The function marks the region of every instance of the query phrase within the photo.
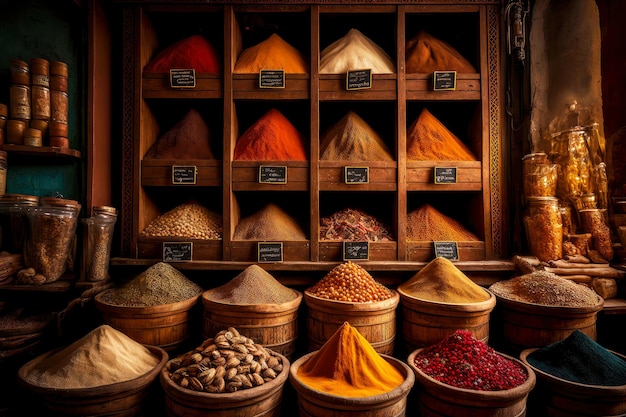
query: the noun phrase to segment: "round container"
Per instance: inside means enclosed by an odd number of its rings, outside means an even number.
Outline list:
[[[50,104],[50,89],[47,87],[39,85],[31,85],[31,119],[47,120],[46,121],[50,120],[51,115]]]
[[[31,119],[29,123],[29,127],[31,128],[40,130],[42,133],[42,138],[48,135],[48,121],[44,120],[35,119]]]
[[[11,80],[12,84],[25,85],[30,85],[30,70],[28,62],[18,59],[11,59],[10,64]]]
[[[26,122],[22,120],[10,119],[7,122],[6,135],[5,142],[8,144],[23,145],[23,139],[24,131],[26,127]]]
[[[69,97],[67,92],[56,90],[51,90],[50,95],[50,121],[66,124],[68,123]]]
[[[13,253],[21,254],[22,252],[28,231],[28,225],[27,212],[29,208],[38,206],[39,198],[36,196],[16,194],[5,194],[0,199],[0,244],[3,250]]]
[[[325,417],[330,416],[353,417],[402,417],[406,416],[407,398],[415,382],[415,376],[407,364],[389,355],[381,354],[384,359],[400,371],[405,378],[403,383],[392,391],[378,395],[363,397],[347,397],[335,395],[316,390],[302,383],[297,376],[298,370],[315,352],[311,352],[296,360],[291,366],[289,372],[290,382],[297,394],[299,413],[300,417]]]
[[[399,289],[402,318],[403,334],[407,347],[407,351],[411,351],[417,348],[428,346],[437,343],[458,329],[469,330],[477,340],[487,343],[489,335],[489,324],[490,314],[496,303],[495,295],[486,290],[489,294],[489,299],[481,302],[464,304],[437,302],[415,298],[405,293]]]
[[[0,103],[0,129],[5,129],[6,127],[6,122],[8,118],[9,114],[8,113],[8,108],[6,104]]]
[[[591,242],[593,248],[607,261],[611,261],[614,255],[614,251],[611,236],[611,231],[607,223],[606,215],[606,211],[602,209],[584,209],[579,211],[581,222],[581,227],[583,232],[591,234],[592,237]]]
[[[10,85],[10,115],[11,119],[26,120],[31,120],[31,90],[29,86],[25,85]]]
[[[536,164],[526,168],[527,171],[524,175],[524,182],[523,182],[525,197],[550,196],[552,197],[556,195],[557,179],[557,170],[558,166],[555,164]]]
[[[69,148],[69,138],[65,137],[55,136],[50,136],[49,139],[49,143],[50,147]]]
[[[232,326],[236,327],[241,334],[254,340],[254,342],[262,345],[290,358],[296,350],[296,344],[298,333],[298,310],[302,300],[302,293],[297,291],[297,297],[290,301],[280,304],[262,304],[242,305],[221,303],[211,300],[211,290],[207,290],[202,294],[203,314],[203,337],[208,338],[225,328]]]
[[[523,171],[524,179],[529,174],[533,172],[535,167],[538,165],[542,165],[549,164],[550,161],[546,153],[540,152],[532,153],[525,155],[522,159]]]
[[[159,346],[167,351],[171,351],[176,349],[189,339],[190,335],[189,331],[192,318],[193,308],[197,302],[199,295],[186,300],[173,303],[154,306],[136,307],[110,304],[103,301],[104,295],[113,290],[109,289],[99,293],[94,299],[95,305],[102,315],[104,323],[120,331],[138,342],[143,344]]]
[[[0,196],[3,196],[6,192],[7,169],[7,155],[6,151],[0,151]],[[0,244],[2,240],[1,232],[0,235]]]
[[[29,146],[33,146],[42,147],[42,133],[40,130],[32,128],[26,128],[24,132],[23,140],[23,144]]]
[[[280,417],[283,388],[289,374],[290,364],[289,359],[277,353],[281,358],[283,365],[283,370],[273,379],[263,384],[252,388],[240,390],[232,393],[216,393],[200,392],[180,387],[168,377],[166,366],[160,371],[160,383],[165,393],[165,404],[168,417],[203,417],[207,416],[216,417]]]
[[[542,414],[548,417],[604,416],[611,417],[626,415],[626,385],[614,386],[607,386],[583,384],[563,379],[536,368],[527,361],[528,356],[539,348],[532,348],[521,351],[520,358],[523,363],[532,369],[536,373],[538,391],[542,394],[542,401],[541,406],[545,407]],[[625,360],[626,356],[620,354],[616,352],[611,352]]]
[[[51,63],[50,64],[50,89],[63,92],[68,92],[68,66],[65,62],[56,61]]]
[[[595,194],[591,193],[589,194],[585,194],[580,197],[580,202],[582,209],[594,209],[598,208],[596,204],[596,198]]]
[[[588,255],[588,251],[592,248],[592,237],[591,233],[583,233],[581,234],[571,234],[567,235],[567,240],[571,242],[581,253],[581,255],[586,256]]]
[[[32,58],[30,61],[31,83],[32,86],[41,86],[49,88],[49,61],[45,59],[41,58]]]
[[[83,228],[83,247],[81,269],[81,277],[87,281],[101,281],[107,279],[109,267],[111,246],[114,228],[117,218],[116,209],[112,207],[94,207],[94,216],[82,220]]]
[[[568,235],[576,233],[576,228],[572,214],[571,206],[569,204],[559,201],[559,210],[561,215],[562,225],[562,232],[564,237],[567,237]]]
[[[558,199],[554,197],[530,197],[528,201],[527,213],[524,217],[524,221],[530,252],[540,260],[546,262],[562,258],[562,244],[563,240],[562,223]]]
[[[54,137],[62,137],[67,138],[68,136],[69,131],[68,124],[66,123],[62,123],[54,121],[52,121],[48,123],[49,136]]]
[[[132,380],[90,388],[71,389],[47,388],[36,386],[27,382],[27,377],[33,368],[44,359],[57,351],[52,351],[44,354],[30,361],[21,367],[18,372],[18,379],[25,389],[39,396],[44,406],[55,415],[68,416],[98,416],[107,417],[112,416],[121,417],[142,416],[145,402],[149,399],[151,386],[158,376],[168,359],[167,352],[155,346],[145,346],[152,352],[160,358],[159,363],[149,372]]]
[[[333,334],[347,321],[360,332],[378,353],[393,355],[396,330],[396,309],[399,303],[399,294],[393,289],[394,296],[386,300],[375,302],[354,303],[324,299],[315,296],[306,291],[304,293],[304,299],[308,308],[307,327],[307,332],[309,343],[309,351],[319,350]]]
[[[406,361],[415,374],[416,381],[420,388],[417,392],[417,400],[419,405],[420,417],[454,417],[461,416],[468,417],[472,416],[483,417],[521,417],[526,416],[527,403],[528,395],[535,386],[536,378],[532,369],[518,359],[499,353],[503,357],[518,363],[526,369],[528,377],[524,383],[511,389],[496,391],[482,391],[459,388],[438,381],[427,375],[415,365],[415,358],[423,348],[411,353]]]

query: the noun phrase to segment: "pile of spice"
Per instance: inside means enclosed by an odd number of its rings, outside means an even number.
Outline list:
[[[567,338],[538,349],[530,353],[526,359],[529,364],[540,370],[558,378],[577,383],[590,385],[613,386],[626,385],[626,361],[605,348],[576,328]]]
[[[234,160],[273,161],[307,161],[307,155],[303,136],[280,111],[274,108],[270,110],[245,131],[240,137],[237,142],[234,151]]]
[[[320,240],[327,240],[356,241],[392,241],[393,239],[388,227],[374,216],[369,215],[362,210],[351,208],[345,208],[329,216],[321,218],[320,233]]]
[[[459,388],[481,391],[498,391],[512,389],[524,383],[528,377],[526,370],[521,364],[500,354],[483,342],[474,338],[471,332],[466,330],[457,330],[441,341],[422,350],[415,356],[414,365],[424,373],[439,382]]]
[[[427,109],[423,109],[418,117],[410,126],[407,132],[407,160],[422,161],[446,161],[450,160],[459,161],[476,161],[477,159],[465,144],[455,135],[450,131]]]
[[[488,300],[491,296],[488,292],[469,278],[461,271],[448,259],[441,257],[436,257],[407,281],[398,286],[398,291],[408,296],[423,300],[448,303],[477,303]]]
[[[146,307],[164,305],[187,300],[200,296],[203,290],[201,287],[172,266],[164,262],[159,262],[150,267],[129,281],[118,287],[100,293],[99,300],[107,304],[131,307]]]
[[[327,130],[322,136],[320,142],[320,160],[347,161],[392,161],[393,158],[389,149],[378,133],[371,128],[366,122],[353,111],[349,111],[342,119]]]
[[[478,237],[467,229],[458,221],[440,212],[429,204],[425,204],[407,214],[407,240],[410,241],[478,241]]]
[[[141,232],[140,236],[151,237],[183,237],[206,240],[217,240],[222,239],[222,216],[214,212],[194,201],[182,204],[152,220],[148,226]]]
[[[358,30],[352,27],[345,36],[337,40],[321,51],[319,72],[322,74],[332,74],[345,73],[349,71],[361,69],[371,69],[372,74],[381,73],[395,73],[395,65],[389,55],[378,45]]]
[[[489,288],[494,294],[504,299],[521,302],[550,306],[573,307],[595,307],[601,304],[603,300],[595,291],[585,286],[547,271],[535,271],[530,273],[494,283]]]
[[[203,293],[203,298],[218,303],[240,305],[275,304],[282,304],[296,299],[299,295],[297,291],[283,285],[270,274],[258,265],[250,265],[240,273],[224,285],[208,290]]]
[[[282,70],[286,73],[304,74],[308,72],[308,66],[304,57],[298,50],[281,38],[278,34],[274,33],[270,37],[254,46],[247,48],[241,53],[234,67],[233,73],[259,73],[261,69]]]
[[[200,73],[219,74],[221,71],[221,61],[220,56],[214,46],[204,37],[200,35],[192,35],[173,44],[159,52],[144,68],[144,72],[161,73],[169,73],[170,69],[195,69],[195,71]]]
[[[319,281],[314,285],[306,290],[306,293],[319,298],[338,301],[363,303],[383,301],[394,297],[394,292],[377,281],[363,268],[357,264],[349,261],[341,264],[335,267]]]
[[[28,334],[41,331],[45,327],[52,322],[55,317],[55,313],[31,311],[21,306],[20,307],[5,305],[0,308],[0,337]]]
[[[190,109],[182,119],[163,135],[149,148],[144,157],[146,159],[215,159],[211,147],[211,136],[209,128],[201,115],[194,109]]]
[[[306,235],[298,223],[282,209],[277,204],[269,203],[257,212],[247,217],[241,219],[235,228],[233,235],[233,240],[268,240],[289,241],[306,240]]]
[[[297,378],[304,384],[315,390],[343,397],[367,397],[386,393],[392,391],[403,383],[405,379],[399,370],[381,356],[359,332],[346,321],[328,340],[322,347],[305,361],[297,370]]]
[[[406,48],[405,52],[407,73],[430,73],[436,71],[455,71],[459,73],[475,73],[476,71],[472,64],[466,59],[454,48],[444,41],[439,39],[424,31],[419,31],[415,36],[406,42]]]
[[[160,360],[144,346],[117,330],[107,325],[101,325],[70,345],[44,358],[33,366],[25,377],[25,381],[34,386],[57,389],[78,389],[98,387],[131,380],[146,374],[151,371],[158,365]]]
[[[209,338],[196,348],[168,361],[166,366],[168,378],[182,388],[200,392],[215,393],[230,393],[259,386],[274,379],[282,372],[287,370],[283,365],[281,356],[244,336],[234,326],[227,329],[219,331],[213,338]]]

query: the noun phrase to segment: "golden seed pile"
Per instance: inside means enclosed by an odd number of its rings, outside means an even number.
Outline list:
[[[184,237],[197,239],[210,240],[222,239],[222,216],[195,202],[191,202],[182,204],[156,218],[141,232],[141,236],[150,237]]]
[[[230,327],[226,330],[222,330],[216,334],[214,338],[207,339],[202,345],[169,361],[166,366],[168,377],[181,387],[200,392],[215,393],[230,393],[259,386],[276,378],[283,370],[282,358],[269,349],[254,343],[252,339],[242,336],[235,327]]]
[[[339,301],[352,302],[374,302],[388,299],[393,296],[393,292],[389,289],[375,280],[367,271],[357,264],[349,261],[334,267],[328,274],[312,287],[307,290],[309,294],[321,298]]]

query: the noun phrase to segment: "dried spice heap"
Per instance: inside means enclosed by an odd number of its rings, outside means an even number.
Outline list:
[[[77,389],[98,387],[131,380],[149,372],[159,363],[159,359],[144,346],[117,330],[107,325],[101,325],[70,345],[46,357],[35,365],[25,377],[25,381],[33,385],[45,388],[66,389]]]
[[[603,302],[602,298],[591,289],[587,287],[552,273],[544,271],[536,271],[531,273],[509,279],[496,282],[489,287],[492,292],[503,299],[549,306],[574,307],[595,307]]]
[[[466,330],[457,330],[439,343],[425,348],[416,355],[414,365],[432,378],[445,384],[460,388],[481,391],[496,391],[512,389],[524,383],[528,379],[528,374],[522,365],[501,355],[488,345],[474,338],[471,332]]]
[[[301,365],[297,372],[297,378],[306,385],[316,390],[344,397],[365,397],[382,394],[391,391],[401,385],[405,379],[398,369],[383,358],[357,330],[346,321],[328,340],[321,348]]]
[[[423,31],[419,31],[414,37],[407,41],[405,54],[406,58],[406,73],[430,73],[436,71],[455,71],[459,73],[476,73],[475,68],[457,50],[447,43]]]
[[[476,157],[458,137],[451,132],[433,115],[427,109],[423,109],[418,117],[410,126],[407,132],[407,160],[424,161],[446,161],[450,160],[459,161],[477,161]]]
[[[221,61],[218,53],[212,44],[204,37],[200,35],[192,35],[173,44],[160,52],[148,63],[144,69],[145,72],[163,73],[169,73],[170,69],[194,69],[200,73],[220,74],[221,70]]]
[[[320,160],[347,161],[392,161],[393,158],[389,149],[380,136],[361,118],[355,113],[350,111],[343,118],[324,133],[321,138],[320,143]]]
[[[373,302],[385,300],[392,298],[394,293],[389,289],[375,280],[367,271],[357,264],[349,261],[337,266],[333,269],[312,287],[305,291],[309,294],[321,298],[338,301],[351,302]]]
[[[270,203],[257,212],[250,216],[241,219],[237,225],[233,234],[233,239],[238,240],[274,240],[283,241],[306,240],[306,235],[297,222],[279,207],[272,203]]]
[[[304,139],[302,135],[281,112],[276,109],[271,109],[244,132],[237,141],[234,151],[234,160],[273,161],[307,161],[307,153],[304,144]]]
[[[196,110],[192,109],[180,121],[163,135],[149,148],[144,157],[146,159],[215,159],[211,147],[211,138],[210,131],[208,126],[200,114]]]
[[[478,237],[468,230],[458,221],[441,213],[429,204],[425,204],[407,215],[407,240],[410,241],[478,241]]]
[[[395,66],[389,55],[378,45],[366,36],[356,29],[352,28],[345,36],[337,40],[321,51],[320,58],[320,65],[319,72],[322,74],[330,74],[345,73],[348,71],[362,69],[371,69],[373,74],[380,73],[395,73]]]
[[[358,209],[346,208],[321,219],[320,238],[322,240],[361,241],[392,241],[393,239],[388,227],[374,217],[369,215]]]
[[[293,300],[298,297],[298,293],[294,290],[285,286],[278,281],[270,274],[258,265],[251,265],[227,283],[223,285],[207,291],[202,295],[208,300],[219,303],[241,305],[274,304],[282,304]]]
[[[115,305],[131,307],[143,307],[164,305],[187,300],[199,296],[202,292],[202,288],[166,262],[160,262],[152,266],[121,286],[102,293],[100,300],[104,303]]]
[[[284,40],[277,34],[272,34],[269,38],[252,47],[245,49],[240,55],[235,65],[233,73],[259,73],[261,69],[275,70],[282,69],[286,73],[300,73],[304,74],[308,72],[308,66],[303,56],[299,51]]]
[[[442,257],[437,257],[414,275],[407,281],[398,286],[398,291],[408,296],[424,300],[448,303],[476,303],[488,300],[490,297],[489,293],[470,279],[449,260]]]
[[[207,240],[213,239],[215,240],[222,239],[222,216],[208,209],[197,203],[192,201],[192,202],[182,204],[156,218],[141,232],[141,236],[152,237],[184,237]]]

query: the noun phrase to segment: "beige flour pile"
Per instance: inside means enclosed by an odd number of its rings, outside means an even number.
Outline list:
[[[324,133],[321,138],[320,151],[320,160],[347,161],[392,161],[393,158],[390,151],[385,143],[379,135],[361,118],[354,112],[350,111],[343,118]]]
[[[306,240],[306,235],[296,221],[275,204],[270,203],[253,215],[241,219],[236,227],[233,235],[233,239],[238,240],[274,240],[281,241]]]
[[[245,49],[240,55],[235,65],[233,73],[258,73],[261,69],[274,70],[282,69],[286,73],[294,73],[303,74],[308,72],[308,66],[304,57],[298,50],[285,41],[278,34],[272,34],[269,38],[254,46]]]
[[[406,58],[406,73],[430,73],[436,71],[455,71],[459,73],[475,73],[476,71],[472,65],[454,48],[445,42],[421,30],[416,36],[407,41],[405,54]]]
[[[425,204],[407,215],[407,240],[410,241],[478,241],[478,237],[468,230],[458,221],[441,213],[429,204]]]
[[[25,378],[26,382],[36,386],[47,388],[70,389],[92,388],[131,380],[150,372],[159,362],[159,358],[154,355],[145,347],[119,331],[107,325],[102,325],[65,348],[43,359],[33,367]]]
[[[395,73],[395,66],[391,58],[382,48],[358,30],[353,28],[343,37],[334,42],[323,50],[320,55],[320,67],[319,72],[323,74],[332,74],[345,73],[349,71],[363,69],[371,69],[372,73]]]

